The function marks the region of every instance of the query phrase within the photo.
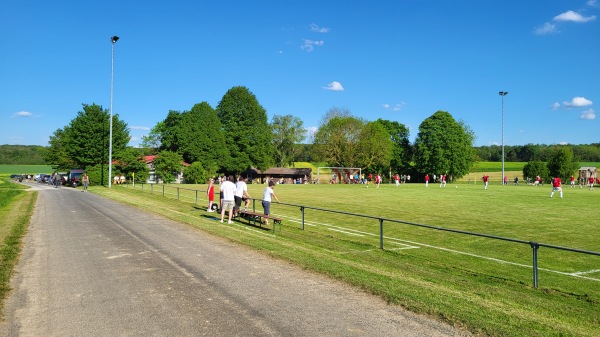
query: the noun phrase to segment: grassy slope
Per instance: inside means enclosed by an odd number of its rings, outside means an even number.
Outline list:
[[[564,275],[570,273],[599,270],[600,257],[540,249],[540,288],[532,288],[531,251],[530,246],[412,227],[384,220],[385,250],[378,249],[378,219],[361,218],[307,209],[305,230],[301,230],[299,206],[273,205],[273,213],[284,217],[284,230],[275,236],[263,230],[249,230],[247,225],[219,226],[208,213],[203,212],[205,200],[199,200],[200,206],[148,193],[147,184],[144,192],[121,187],[112,189],[94,188],[95,192],[162,214],[213,234],[225,237],[265,252],[274,257],[291,261],[303,267],[347,282],[411,310],[431,315],[481,334],[511,336],[596,335],[600,319],[600,271],[584,274],[594,280]],[[549,198],[549,187],[491,185],[485,192],[482,185],[450,185],[444,189],[434,185],[426,189],[421,183],[397,187],[390,185],[367,189],[360,185],[278,185],[275,192],[284,203],[307,205],[408,221],[595,251],[600,251],[600,236],[593,220],[600,216],[600,209],[589,208],[582,212],[581,205],[598,204],[600,192],[583,189],[565,189],[565,198]],[[264,185],[250,185],[250,195],[257,197],[263,193]],[[167,197],[176,195],[173,188],[166,188]],[[186,198],[186,191],[180,190],[180,198]],[[163,191],[157,185],[154,191]]]

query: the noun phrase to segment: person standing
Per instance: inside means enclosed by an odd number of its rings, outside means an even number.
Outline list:
[[[552,181],[552,187],[553,185],[552,191],[550,195],[550,198],[552,198],[555,191],[559,191],[560,193],[560,198],[563,198],[563,194],[561,180],[559,177],[555,177]]]
[[[207,212],[214,212],[214,210],[212,208],[212,207],[214,200],[214,179],[212,178],[210,178],[209,183],[207,190],[207,196],[209,201],[208,206]]]
[[[442,187],[446,187],[446,174],[442,174],[441,176],[440,174],[440,188]]]
[[[381,182],[381,177],[379,173],[376,176],[376,187],[378,188]]]
[[[233,176],[229,176],[227,180],[223,181],[220,187],[220,193],[221,191],[223,196],[222,198],[221,217],[220,222],[223,223],[225,211],[228,211],[228,224],[233,224],[232,220],[234,205],[234,199],[236,188],[235,184],[233,182]]]
[[[589,184],[590,190],[593,190],[594,186],[594,180],[595,180],[593,176],[590,176],[588,180]]]
[[[575,187],[575,179],[573,175],[572,175],[570,179],[570,187],[573,188]]]
[[[278,202],[280,202],[276,195],[275,194],[273,189],[275,185],[274,182],[270,181],[268,185],[265,189],[263,194],[262,205],[264,210],[264,214],[267,216],[270,215],[270,205],[273,197]],[[268,218],[264,216],[263,221],[264,225],[268,225]]]
[[[482,176],[482,179],[484,183],[484,190],[487,190],[488,189],[488,185],[489,177],[487,174],[484,174],[483,178]]]
[[[89,183],[89,175],[88,177],[87,173],[83,173],[81,180],[83,185],[83,192],[87,192],[88,187]]]
[[[398,174],[395,174],[394,178],[395,180],[396,187],[398,187],[400,183],[400,178]]]
[[[428,184],[430,179],[428,174],[426,174],[425,177],[425,182],[427,188],[428,186]]]
[[[251,198],[248,193],[248,189],[245,178],[239,175],[236,185],[236,190],[234,198],[235,200],[235,205],[234,209],[236,213],[238,212],[241,207],[242,201],[244,202],[244,211],[248,211],[247,210],[248,205]]]

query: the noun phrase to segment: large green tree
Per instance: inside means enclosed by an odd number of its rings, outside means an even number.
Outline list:
[[[536,176],[541,176],[539,177],[547,181],[549,177],[549,174],[547,164],[543,162],[538,160],[534,160],[527,163],[523,168],[523,179],[527,180],[529,177],[529,181],[534,180]]]
[[[314,136],[314,149],[318,155],[319,159],[326,162],[331,166],[344,167],[354,167],[358,165],[357,151],[360,138],[360,134],[365,122],[362,120],[353,116],[339,115],[335,115],[324,119],[325,123],[320,126]]]
[[[419,127],[419,131],[415,143],[415,154],[414,158],[416,167],[420,173],[439,174],[447,174],[452,176],[456,179],[461,177],[469,172],[474,162],[474,154],[473,150],[474,134],[467,126],[455,120],[450,113],[443,111],[438,111],[431,116],[423,121]]]
[[[409,130],[405,125],[398,122],[380,119],[375,122],[382,124],[388,132],[393,145],[392,157],[390,162],[391,170],[394,172],[405,172],[409,170],[411,166],[412,156],[412,147],[409,140]]]
[[[217,106],[217,114],[222,123],[225,139],[230,156],[222,161],[222,171],[229,173],[241,172],[249,168],[268,169],[273,163],[273,156],[272,133],[268,123],[267,112],[259,103],[255,96],[246,87],[238,86],[228,90]]]
[[[221,123],[214,109],[207,102],[203,102],[195,105],[190,111],[184,112],[181,116],[179,124],[175,132],[179,151],[185,161],[189,163],[199,162],[206,168],[213,168],[222,160],[226,160],[229,156],[226,145]]]
[[[560,177],[564,181],[571,177],[579,167],[579,163],[574,159],[574,155],[572,149],[568,146],[559,146],[555,148],[555,149],[553,154],[547,164],[549,174],[553,177]]]
[[[106,163],[108,166],[108,158],[110,134],[109,122],[110,118],[109,112],[97,104],[83,104],[83,111],[78,112],[77,116],[65,127],[56,131],[50,139],[50,147],[47,157],[47,162],[59,169],[82,168]],[[112,150],[115,157],[126,148],[130,138],[129,131],[126,123],[120,120],[117,115],[113,115],[112,138]]]
[[[301,148],[297,145],[305,138],[306,132],[303,126],[303,122],[298,118],[291,115],[275,115],[272,120],[271,127],[273,135],[274,160],[276,165],[280,167],[293,164],[301,150]]]

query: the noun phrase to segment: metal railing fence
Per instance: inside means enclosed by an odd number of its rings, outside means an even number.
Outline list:
[[[318,207],[285,203],[277,203],[281,205],[300,208],[302,229],[305,230],[305,210],[309,209],[323,212],[336,213],[356,217],[360,217],[379,221],[379,248],[384,250],[384,222],[389,222],[430,229],[432,230],[448,232],[478,237],[509,242],[524,245],[530,245],[532,252],[533,287],[537,288],[539,284],[538,263],[538,251],[540,247],[589,255],[600,256],[600,252],[586,250],[554,245],[533,241],[529,241],[486,234],[448,228],[405,221],[401,220],[349,212],[334,210]],[[189,189],[176,186],[162,185],[160,188],[153,186],[157,184],[137,184],[141,186],[141,191],[148,190],[153,194],[157,189],[164,197],[173,196],[178,200],[187,199],[192,199],[197,206],[198,203],[198,196],[199,190]],[[256,212],[256,201],[260,199],[252,199],[252,209]],[[168,189],[176,189],[171,193],[166,192]],[[144,189],[144,185],[149,185],[149,187]],[[200,192],[205,194],[205,191]]]

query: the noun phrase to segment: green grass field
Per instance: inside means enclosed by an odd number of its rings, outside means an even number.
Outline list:
[[[249,246],[273,256],[346,282],[413,311],[434,316],[479,334],[498,336],[595,336],[600,322],[600,257],[545,248],[539,248],[539,288],[533,288],[532,250],[529,244],[521,244],[429,229],[385,220],[392,219],[592,251],[600,252],[600,235],[596,227],[600,209],[594,207],[600,200],[600,188],[594,191],[583,188],[565,188],[563,200],[557,194],[551,199],[549,186],[503,186],[493,183],[486,192],[481,184],[474,185],[462,183],[441,188],[437,185],[409,184],[398,187],[388,184],[377,188],[360,185],[276,185],[275,192],[283,204],[272,204],[272,213],[284,218],[282,231],[277,233],[238,222],[231,226],[219,224],[210,213],[206,213],[205,185],[181,185],[153,186],[151,194],[148,185],[137,184],[135,188],[119,186],[111,190],[95,187],[94,192],[162,214],[205,231]],[[304,229],[299,205],[368,215],[375,218],[353,216],[306,208]],[[264,185],[249,185],[250,196],[261,198]],[[384,250],[379,249],[379,217],[383,218]],[[263,210],[258,201],[256,210]]]
[[[52,166],[42,165],[0,165],[0,175],[21,174],[37,174],[42,173],[49,174],[53,172]]]

